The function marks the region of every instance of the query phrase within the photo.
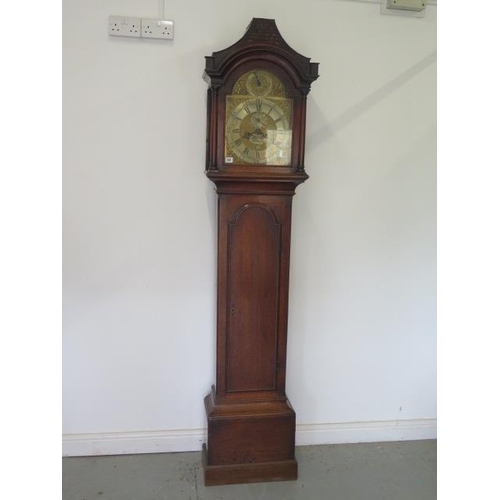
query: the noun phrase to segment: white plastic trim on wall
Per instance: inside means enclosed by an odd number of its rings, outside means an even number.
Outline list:
[[[63,456],[89,456],[154,453],[200,451],[206,439],[206,429],[194,429],[192,430],[174,430],[104,433],[80,434],[69,434],[63,435],[62,446]],[[409,420],[318,424],[298,424],[296,432],[296,442],[297,446],[310,445],[411,440],[433,439],[437,438],[437,419],[415,419]]]
[[[433,439],[437,439],[437,419],[414,419],[412,420],[380,421],[325,424],[309,424],[297,425],[296,442],[297,446],[310,445],[354,443]]]
[[[191,430],[178,430],[148,431],[78,434],[63,434],[62,445],[63,456],[82,456],[131,454],[177,452],[201,450],[202,444],[206,439],[206,429],[195,429]]]
[[[386,3],[386,0],[338,0],[341,1],[354,1],[364,3],[372,3],[381,4]],[[437,0],[428,0],[427,5],[432,5],[437,6]]]

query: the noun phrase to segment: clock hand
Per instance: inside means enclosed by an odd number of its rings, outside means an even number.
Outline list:
[[[256,80],[257,86],[259,87],[261,86],[261,82],[256,72],[254,72],[254,73]]]

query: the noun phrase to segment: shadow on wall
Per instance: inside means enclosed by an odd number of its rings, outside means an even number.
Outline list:
[[[320,144],[336,132],[345,127],[386,97],[401,87],[417,75],[437,61],[437,50],[433,52],[405,71],[379,88],[320,129],[314,136],[308,139],[310,148],[312,148]]]

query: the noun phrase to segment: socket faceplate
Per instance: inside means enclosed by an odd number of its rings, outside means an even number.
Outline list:
[[[171,40],[174,36],[173,25],[173,21],[168,20],[154,19],[146,19],[142,18],[141,21],[141,36],[144,38],[167,39]]]
[[[113,16],[110,15],[108,19],[108,31],[109,35],[115,36],[128,37],[140,37],[141,35],[140,26],[141,28],[141,19],[135,17]]]

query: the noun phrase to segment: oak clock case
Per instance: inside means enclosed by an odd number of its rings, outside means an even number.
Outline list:
[[[217,307],[217,345],[216,384],[205,398],[208,432],[203,451],[204,480],[206,485],[297,479],[297,465],[295,457],[295,412],[285,393],[289,276],[292,200],[296,187],[308,178],[304,166],[306,99],[311,84],[318,76],[318,64],[299,54],[286,43],[272,19],[253,19],[243,37],[232,46],[206,57],[204,78],[207,83],[207,144],[206,175],[215,184],[218,198]]]

